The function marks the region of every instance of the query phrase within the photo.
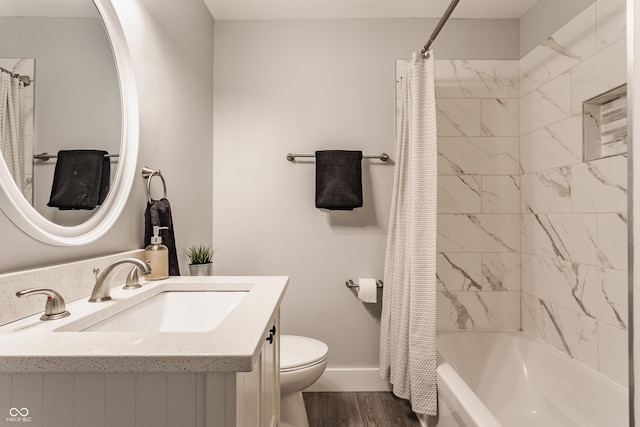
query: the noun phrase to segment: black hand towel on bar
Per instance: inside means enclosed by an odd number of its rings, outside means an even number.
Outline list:
[[[144,243],[144,248],[150,244],[153,233],[153,226],[168,227],[168,229],[160,230],[160,235],[162,239],[162,244],[168,247],[169,255],[169,276],[180,276],[177,255],[172,217],[170,203],[165,197],[159,200],[151,200],[147,205],[144,215],[145,220]]]
[[[54,174],[50,200],[47,205],[51,207],[56,207],[61,210],[82,209],[90,210],[103,203],[109,190],[110,174],[110,164],[107,151],[101,150],[60,150],[58,154]]]
[[[352,210],[363,206],[362,181],[362,151],[324,150],[315,152],[316,160],[316,193],[315,202],[316,208],[334,210]]]

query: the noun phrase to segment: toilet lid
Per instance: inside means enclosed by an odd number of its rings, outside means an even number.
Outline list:
[[[328,346],[324,343],[318,340],[306,337],[289,335],[281,335],[280,340],[280,370],[289,370],[315,364],[327,358],[328,351]]]

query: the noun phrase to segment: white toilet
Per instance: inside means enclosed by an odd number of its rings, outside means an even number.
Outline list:
[[[326,368],[328,352],[328,345],[318,340],[306,337],[289,335],[281,335],[280,340],[280,370],[281,392],[281,420],[280,427],[309,427],[305,405],[302,395],[302,391],[317,381]]]

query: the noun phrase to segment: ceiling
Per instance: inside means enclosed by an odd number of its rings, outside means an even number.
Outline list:
[[[451,0],[203,0],[216,20],[282,19],[333,19],[356,18],[440,18],[450,4]],[[451,18],[495,18],[499,19],[518,18],[522,17],[538,0],[464,0],[459,3]]]
[[[92,1],[88,0],[0,0],[0,16],[10,17],[11,16],[31,16],[64,17],[97,17],[97,11]]]
[[[359,18],[440,18],[449,5],[451,0],[203,0],[216,20],[281,19],[336,19]],[[95,17],[95,8],[90,0],[0,0],[0,16],[40,16]],[[520,18],[539,0],[463,0],[458,4],[451,18],[495,18],[499,19]]]

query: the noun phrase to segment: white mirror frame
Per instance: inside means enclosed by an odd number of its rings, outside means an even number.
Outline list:
[[[139,141],[139,116],[137,92],[130,53],[120,21],[110,0],[93,0],[103,21],[113,51],[120,87],[122,114],[121,150],[115,177],[107,197],[102,205],[92,217],[83,223],[75,226],[61,226],[50,221],[38,213],[22,194],[15,183],[0,152],[0,208],[14,224],[31,237],[44,243],[59,246],[78,246],[90,243],[101,237],[115,224],[127,201],[134,180],[137,161]]]

